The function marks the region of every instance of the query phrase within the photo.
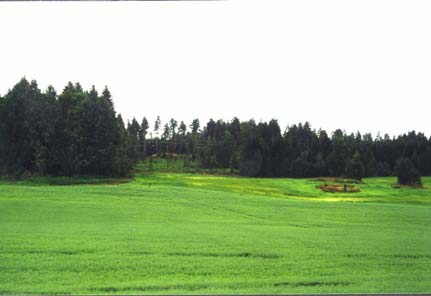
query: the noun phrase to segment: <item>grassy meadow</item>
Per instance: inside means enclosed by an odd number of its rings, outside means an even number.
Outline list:
[[[113,293],[117,294],[178,293],[319,293],[354,292],[431,292],[431,177],[423,178],[425,189],[393,189],[390,185],[396,181],[394,177],[365,179],[358,193],[325,193],[315,188],[323,182],[300,179],[257,179],[217,175],[178,173],[150,173],[139,166],[132,180],[97,180],[82,182],[78,179],[36,179],[18,182],[0,181],[0,294],[17,293]]]

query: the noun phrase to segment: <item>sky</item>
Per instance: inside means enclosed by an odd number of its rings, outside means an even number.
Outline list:
[[[112,93],[117,111],[126,119],[147,117],[152,125],[158,114],[164,123],[173,117],[189,124],[194,117],[206,122],[209,118],[229,120],[236,115],[242,120],[253,118],[257,121],[277,118],[282,129],[295,123],[309,121],[313,128],[331,131],[340,128],[350,132],[357,131],[396,135],[415,129],[431,136],[431,1],[363,0],[358,1],[308,0],[226,0],[222,1],[87,2],[0,2],[0,94],[3,95],[24,76],[36,80],[43,90],[51,84],[60,92],[68,81],[79,82],[87,89],[94,85],[100,92],[106,84]]]

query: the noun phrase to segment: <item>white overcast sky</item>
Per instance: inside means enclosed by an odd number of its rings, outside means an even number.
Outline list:
[[[87,89],[94,84],[99,91],[107,84],[113,95],[117,111],[126,119],[147,117],[152,125],[156,115],[160,115],[164,124],[171,117],[188,122],[197,117],[204,121],[210,118],[227,119],[237,116],[242,120],[253,118],[259,120],[279,119],[282,129],[293,123],[309,121],[315,129],[321,127],[330,131],[339,128],[351,131],[397,134],[416,129],[431,135],[431,1],[368,0],[350,1],[227,0],[223,1],[121,2],[66,2],[0,3],[0,94],[4,95],[21,77],[36,79],[43,90],[51,83],[59,93],[68,81],[79,82]]]

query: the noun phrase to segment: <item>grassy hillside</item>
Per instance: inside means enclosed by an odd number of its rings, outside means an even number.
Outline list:
[[[330,193],[317,190],[316,186],[326,182],[301,179],[269,178],[245,178],[241,177],[193,174],[174,173],[139,175],[136,179],[137,184],[154,186],[172,186],[221,191],[228,193],[250,194],[283,198],[307,200],[330,201],[344,201],[379,202],[402,203],[412,203],[431,204],[431,177],[423,177],[424,189],[415,189],[407,188],[393,189],[390,185],[396,183],[396,177],[367,178],[363,180],[364,184],[358,185],[362,191],[355,193]]]
[[[0,293],[226,293],[351,292],[431,292],[431,178],[424,178],[425,189],[393,189],[389,186],[396,178],[365,179],[360,192],[339,194],[324,193],[316,189],[317,181],[282,179],[261,179],[176,173],[148,174],[138,170],[133,181],[119,184],[113,180],[94,180],[102,184],[49,185],[49,183],[70,184],[78,181],[44,179],[15,183],[2,181],[0,189]]]

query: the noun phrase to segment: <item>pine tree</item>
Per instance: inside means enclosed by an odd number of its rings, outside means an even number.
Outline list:
[[[173,140],[175,140],[176,133],[176,129],[178,124],[176,120],[173,117],[170,121],[170,125],[169,127],[171,135]]]
[[[163,139],[168,140],[170,137],[171,133],[171,129],[167,123],[166,123],[164,127],[162,137]]]
[[[154,133],[157,138],[159,136],[159,132],[161,125],[161,121],[159,116],[158,115],[154,125]]]
[[[114,105],[110,91],[109,91],[107,86],[106,85],[102,93],[102,97],[105,101],[107,105],[111,110],[112,111],[114,111]]]
[[[131,123],[128,123],[127,131],[129,136],[129,154],[128,152],[129,157],[132,161],[134,163],[138,162],[140,158],[139,155],[139,135],[141,127],[135,118],[133,118]]]
[[[133,164],[128,157],[129,136],[124,124],[121,114],[116,117],[116,132],[115,153],[113,159],[113,171],[114,175],[119,176],[126,176],[128,175]]]
[[[198,134],[200,126],[200,124],[199,119],[194,119],[191,124],[190,126],[191,132],[194,135]]]
[[[148,132],[149,126],[147,119],[144,117],[142,120],[140,127],[139,134],[139,139],[140,153],[140,157],[141,159],[145,159],[146,157],[146,137]]]
[[[159,133],[161,127],[161,123],[160,116],[157,116],[157,118],[154,125],[154,132],[156,139],[156,154],[158,155],[160,153],[159,148],[160,144]]]
[[[182,122],[181,120],[178,131],[180,135],[185,136],[187,129],[186,125],[183,120]]]

